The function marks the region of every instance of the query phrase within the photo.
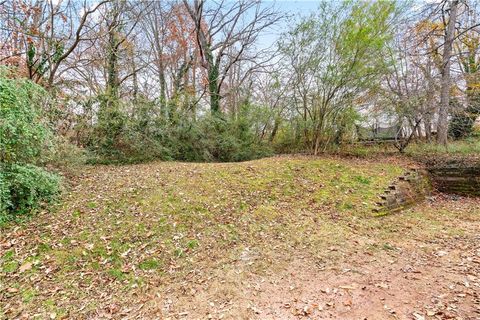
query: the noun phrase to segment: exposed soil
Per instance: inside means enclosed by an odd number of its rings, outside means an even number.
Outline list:
[[[345,262],[326,270],[313,265],[306,260],[295,260],[284,272],[256,280],[261,284],[258,299],[253,299],[261,319],[296,319],[300,318],[321,319],[480,319],[480,236],[457,237],[426,242],[419,241],[407,244],[389,251],[372,255],[355,251]]]
[[[284,257],[284,263],[277,261],[281,268],[259,275],[245,267],[245,262],[236,265],[237,275],[223,275],[222,283],[226,286],[236,286],[242,288],[235,298],[225,301],[214,299],[215,295],[205,295],[215,301],[211,306],[202,306],[202,302],[186,313],[175,313],[173,318],[198,319],[205,317],[213,319],[229,318],[262,319],[392,319],[480,319],[480,221],[476,218],[467,220],[454,219],[439,228],[447,229],[447,224],[456,223],[462,235],[444,235],[434,239],[427,239],[420,229],[412,231],[419,237],[409,235],[374,252],[364,249],[375,241],[362,235],[352,241],[357,247],[344,244],[330,247],[328,251],[342,255],[335,263],[319,263],[310,257],[303,256],[301,251],[293,257]],[[436,195],[429,202],[411,210],[423,209],[427,211],[445,209],[453,211],[476,209],[480,202],[476,199],[462,198],[454,196]],[[256,263],[257,258],[253,254],[247,261],[252,265]]]

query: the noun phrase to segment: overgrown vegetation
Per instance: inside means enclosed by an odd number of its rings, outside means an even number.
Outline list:
[[[155,103],[142,102],[134,106],[138,112],[129,117],[124,105],[118,108],[114,115],[110,114],[101,119],[89,129],[94,134],[86,137],[82,142],[91,153],[90,162],[112,163],[138,162],[157,159],[205,162],[214,162],[245,161],[271,155],[272,151],[266,142],[260,140],[254,130],[258,120],[254,118],[256,106],[246,104],[241,106],[241,110],[235,118],[226,116],[206,114],[195,119],[183,114],[172,114],[168,117],[155,114],[155,109],[159,107]]]
[[[286,70],[294,70],[289,85],[293,93],[290,103],[303,111],[290,114],[292,122],[298,125],[289,127],[302,139],[296,142],[316,154],[333,145],[339,145],[342,141],[351,140],[355,132],[355,124],[358,124],[361,117],[354,105],[366,95],[380,86],[381,76],[387,73],[387,62],[384,58],[388,43],[393,39],[392,20],[395,16],[396,6],[394,2],[344,2],[340,3],[322,2],[319,7],[318,12],[302,19],[279,41],[279,47],[282,54],[282,64]]]
[[[252,160],[277,153],[307,152],[315,154],[333,152],[368,155],[370,148],[351,146],[370,139],[390,139],[402,154],[415,141],[412,152],[427,152],[442,149],[432,143],[435,137],[444,147],[447,142],[446,131],[455,139],[470,139],[479,111],[479,48],[478,27],[473,22],[479,7],[454,1],[443,3],[452,9],[427,4],[416,6],[407,2],[385,1],[356,1],[322,2],[308,15],[288,16],[274,5],[244,0],[206,5],[204,1],[193,2],[101,1],[92,6],[84,2],[59,2],[54,4],[44,0],[28,4],[14,0],[0,8],[0,20],[6,45],[0,50],[0,61],[10,67],[0,72],[2,112],[1,116],[2,216],[20,214],[53,198],[58,191],[56,176],[45,171],[44,166],[68,168],[80,164],[116,164],[164,160],[199,162],[226,162]],[[281,25],[281,35],[268,47],[257,46],[264,35]],[[451,83],[450,66],[456,63],[461,71],[457,82]],[[468,144],[474,152],[476,147],[466,140],[455,145]],[[28,177],[38,180],[41,184],[30,183]]]
[[[479,200],[434,193],[423,198],[426,179],[412,186],[423,171],[417,160],[435,164],[452,163],[456,156],[466,157],[457,163],[473,164],[480,153],[480,138],[477,124],[480,111],[480,1],[465,0],[411,1],[357,0],[321,1],[311,8],[303,1],[105,0],[0,0],[0,319],[131,318],[139,319],[372,318],[469,318],[478,307],[480,266],[474,264],[478,256]],[[411,203],[416,190],[425,202],[385,216],[374,213],[383,205]],[[450,167],[436,177],[456,170]]]
[[[430,156],[441,155],[460,156],[458,157],[467,156],[478,156],[480,153],[480,136],[474,135],[464,139],[460,140],[449,143],[447,147],[432,144],[424,143],[413,143],[407,151],[407,154],[413,156]]]
[[[41,87],[32,83],[28,80],[7,79],[5,70],[0,70],[0,195],[0,223],[26,213],[39,206],[41,202],[53,200],[59,190],[59,177],[38,166],[43,162],[52,146],[53,135],[42,113],[47,95]]]
[[[52,98],[44,108],[44,121],[48,124],[60,146],[49,160],[57,163],[87,159],[91,163],[124,163],[148,161],[154,159],[192,161],[243,161],[277,153],[309,152],[315,154],[340,149],[346,145],[367,139],[390,138],[402,153],[412,141],[440,142],[445,146],[447,130],[454,139],[469,138],[478,115],[479,50],[478,27],[474,22],[478,9],[477,5],[454,1],[437,5],[390,1],[356,1],[322,2],[308,15],[288,16],[274,5],[248,1],[221,2],[207,6],[204,1],[194,2],[102,1],[93,6],[78,2],[49,4],[46,0],[19,6],[15,0],[0,10],[0,17],[7,27],[2,31],[7,43],[0,53],[1,62],[12,67],[9,77],[29,80],[43,87]],[[258,46],[263,35],[280,26],[281,34],[269,47]],[[450,74],[451,65],[458,65],[461,71],[454,83]]]

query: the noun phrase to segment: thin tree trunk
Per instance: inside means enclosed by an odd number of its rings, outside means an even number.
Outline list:
[[[118,50],[117,39],[116,30],[117,26],[116,15],[114,19],[109,28],[108,37],[108,47],[107,78],[107,93],[109,97],[115,100],[118,98],[118,88],[119,86],[117,65],[118,63]]]
[[[423,135],[422,130],[420,125],[417,125],[416,130],[417,130],[417,134],[419,139],[422,139]],[[421,116],[418,120],[417,118],[416,121],[419,121],[421,124],[421,118],[422,120]]]
[[[318,134],[315,139],[314,151],[314,155],[317,156],[319,152],[320,142],[320,137]]]
[[[138,77],[137,73],[135,60],[133,56],[132,59],[132,63],[133,81],[133,98],[134,102],[137,102],[138,96],[139,87],[138,82]]]
[[[210,103],[211,113],[215,115],[219,115],[220,113],[220,98],[218,82],[219,71],[218,70],[218,66],[214,65],[213,65],[209,67],[208,74],[209,90],[210,98]]]
[[[427,78],[427,84],[426,109],[423,116],[424,123],[425,137],[427,142],[431,142],[432,138],[432,116],[435,112],[435,85],[431,75],[431,61],[429,60],[427,64],[427,70],[426,74]]]
[[[454,0],[451,2],[449,18],[445,34],[445,40],[442,61],[442,77],[441,81],[440,104],[439,116],[437,128],[437,143],[447,146],[448,130],[448,119],[449,107],[450,93],[451,79],[450,74],[451,56],[454,38],[455,25],[459,0]]]
[[[427,142],[431,142],[431,115],[430,113],[426,113],[424,116],[424,125],[425,137]]]
[[[269,142],[273,142],[274,139],[277,133],[279,126],[280,121],[280,117],[278,115],[276,118],[275,116],[274,125],[272,131],[269,138]]]
[[[165,106],[167,102],[166,93],[166,87],[165,70],[164,65],[162,60],[161,59],[158,63],[158,74],[160,85],[160,101],[163,108]]]

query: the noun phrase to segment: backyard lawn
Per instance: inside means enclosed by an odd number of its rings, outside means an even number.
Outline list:
[[[480,200],[434,194],[421,204],[399,213],[378,217],[372,211],[380,193],[412,164],[396,157],[372,160],[283,156],[241,163],[203,163],[156,162],[138,165],[83,167],[63,193],[62,199],[48,211],[42,211],[23,222],[4,226],[0,230],[0,319],[22,318],[53,319],[289,319],[478,319],[480,312]]]

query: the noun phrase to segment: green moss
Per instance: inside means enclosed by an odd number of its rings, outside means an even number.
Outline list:
[[[155,259],[146,259],[139,264],[139,268],[142,270],[151,270],[158,269],[161,265],[159,261]]]
[[[55,316],[55,318],[61,319],[65,318],[68,314],[67,310],[65,308],[59,307],[56,304],[55,300],[51,299],[47,299],[42,303],[44,307],[50,314]]]
[[[112,268],[107,271],[107,274],[117,280],[123,280],[125,278],[125,274],[119,269],[115,268]]]
[[[24,303],[29,303],[35,298],[38,293],[36,289],[30,288],[32,289],[27,289],[22,292],[22,298]]]
[[[8,261],[3,263],[2,268],[3,272],[8,273],[12,273],[16,271],[19,265],[20,264],[16,261]]]
[[[94,202],[88,202],[87,205],[88,208],[92,209],[97,207],[97,204]]]
[[[55,302],[53,299],[48,299],[44,301],[43,302],[43,306],[49,310],[51,310],[56,307]]]
[[[46,253],[52,250],[51,246],[47,243],[40,243],[38,246],[38,252],[39,254]]]
[[[13,259],[14,255],[15,254],[13,250],[9,250],[5,252],[2,257],[2,260],[7,261],[9,261]]]
[[[72,217],[74,218],[78,218],[76,219],[80,218],[81,214],[82,213],[78,210],[74,210],[72,213]]]
[[[371,182],[370,178],[361,176],[357,176],[356,175],[355,180],[362,184],[367,184],[367,185],[371,183]]]
[[[185,254],[184,250],[180,248],[176,248],[174,251],[174,255],[176,258],[180,258],[184,256]]]
[[[192,250],[196,249],[199,245],[199,244],[198,240],[192,239],[194,240],[189,240],[187,243],[187,248]]]

